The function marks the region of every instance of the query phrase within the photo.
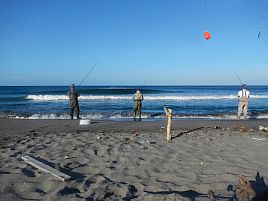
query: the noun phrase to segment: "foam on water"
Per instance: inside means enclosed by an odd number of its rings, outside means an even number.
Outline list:
[[[168,107],[173,109],[173,119],[236,119],[237,107],[237,92],[241,86],[148,86],[141,90],[144,95],[144,99],[142,107],[142,118],[150,120],[165,119],[163,107]],[[67,95],[68,86],[34,87],[0,87],[0,118],[16,118],[39,119],[70,119],[69,99]],[[90,87],[82,87],[79,89],[80,95],[79,99],[80,105],[80,117],[87,119],[102,119],[117,120],[121,119],[127,121],[131,119],[133,106],[132,98],[136,88],[135,86],[92,86]],[[248,112],[251,118],[268,118],[268,86],[251,86],[250,91],[251,93]]]
[[[113,115],[108,118],[115,119],[129,119],[134,117],[130,114],[126,115],[120,114],[115,114],[117,115]],[[148,114],[142,114],[141,117],[143,119],[150,118],[150,115]]]
[[[70,118],[69,114],[64,114],[58,115],[53,113],[51,114],[34,114],[28,117],[26,117],[20,116],[22,117],[17,116],[16,118],[20,118],[35,119],[70,119]],[[101,119],[105,117],[101,114],[97,114],[99,113],[95,114],[90,114],[84,115],[80,115],[81,118],[86,119]]]
[[[28,119],[66,119],[70,118],[69,115],[65,114],[61,115],[57,115],[53,113],[51,114],[34,114],[28,117]]]
[[[237,118],[236,114],[232,113],[233,114],[213,114],[207,115],[199,114],[201,115],[189,114],[190,115],[182,114],[176,114],[171,117],[174,119],[209,119],[214,120],[212,119],[225,120],[233,120]],[[95,113],[93,114],[89,114],[81,115],[79,116],[83,119],[129,119],[133,118],[132,113],[116,114],[107,114]],[[23,116],[19,115],[9,116],[9,118],[22,119],[70,119],[70,118],[69,114],[60,114],[60,115],[53,113],[49,114],[35,114],[28,116]],[[154,115],[150,114],[143,113],[141,117],[143,119],[166,119],[165,114]],[[250,115],[249,118],[258,119],[268,119],[268,114],[262,114]]]
[[[196,100],[216,100],[229,99],[229,100],[233,99],[237,99],[237,96],[233,95],[219,96],[171,96],[173,95],[167,96],[165,95],[161,96],[157,96],[147,95],[143,97],[147,100],[170,100],[175,101]],[[123,96],[103,95],[81,95],[78,100],[131,100],[133,96]],[[65,101],[69,99],[68,96],[64,95],[29,95],[25,98],[27,99],[37,101]],[[255,99],[268,99],[268,95],[251,95],[250,98]]]

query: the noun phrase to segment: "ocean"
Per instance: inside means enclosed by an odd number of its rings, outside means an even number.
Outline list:
[[[144,95],[144,99],[142,107],[142,118],[145,120],[155,120],[165,118],[163,107],[167,107],[173,109],[173,119],[236,119],[238,101],[237,100],[237,93],[241,87],[239,86],[144,86],[139,88]],[[67,95],[68,86],[0,86],[0,118],[47,119],[69,119],[69,103]],[[132,117],[132,97],[136,90],[137,86],[81,86],[78,91],[80,93],[79,102],[81,111],[80,116],[87,119],[120,120],[130,120]],[[247,86],[250,92],[249,109],[249,118],[256,119],[264,119],[268,118],[268,86]]]

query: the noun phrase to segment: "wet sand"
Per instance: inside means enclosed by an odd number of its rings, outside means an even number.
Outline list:
[[[139,122],[93,121],[91,125],[80,126],[78,120],[30,120],[0,119],[0,200],[85,200],[209,200],[206,194],[209,190],[213,190],[218,200],[234,200],[234,188],[237,183],[238,176],[242,175],[252,182],[254,188],[258,193],[267,190],[268,174],[268,132],[258,131],[258,126],[268,126],[268,120],[250,120],[244,121],[226,120],[185,120],[173,121],[172,140],[168,142],[165,139],[165,121]],[[41,171],[25,163],[20,157],[27,155],[31,156],[52,167],[58,163],[62,172],[71,176],[71,180],[63,183],[50,174]]]

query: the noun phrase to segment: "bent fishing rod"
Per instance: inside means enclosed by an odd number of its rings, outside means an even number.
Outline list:
[[[96,63],[92,66],[85,76],[81,81],[77,88],[77,91],[83,83],[87,78],[92,71],[94,70],[98,63],[99,63],[100,59],[98,59]]]
[[[142,84],[140,88],[143,88],[145,85],[145,83],[146,85],[149,79],[147,76],[146,78]]]

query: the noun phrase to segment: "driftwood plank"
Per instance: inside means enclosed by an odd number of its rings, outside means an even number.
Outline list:
[[[60,180],[64,182],[65,181],[69,180],[71,178],[70,176],[63,173],[37,160],[29,156],[22,156],[22,159],[27,163],[47,173],[49,173],[56,177]]]

